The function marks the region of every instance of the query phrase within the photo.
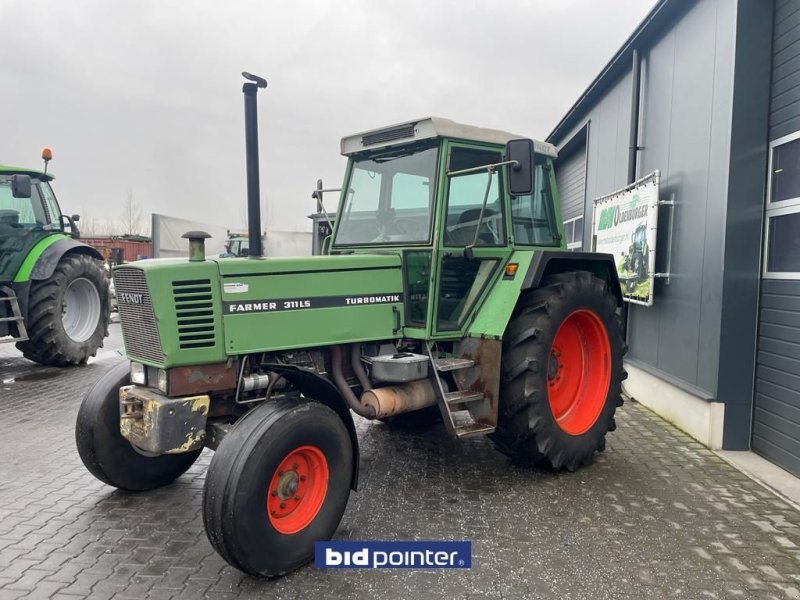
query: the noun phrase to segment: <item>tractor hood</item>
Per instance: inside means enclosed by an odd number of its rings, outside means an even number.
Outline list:
[[[230,355],[393,338],[399,336],[402,324],[403,287],[400,255],[359,255],[289,258],[229,258],[193,262],[186,260],[149,260],[119,266],[113,271],[126,350],[129,358],[154,366],[165,367],[222,362]]]

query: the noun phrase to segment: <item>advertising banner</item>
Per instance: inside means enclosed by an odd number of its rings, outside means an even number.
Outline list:
[[[594,202],[593,229],[593,249],[597,252],[613,254],[615,260],[624,298],[629,302],[652,307],[655,269],[655,258],[659,195],[659,171],[655,171],[645,177],[611,194],[598,198]]]

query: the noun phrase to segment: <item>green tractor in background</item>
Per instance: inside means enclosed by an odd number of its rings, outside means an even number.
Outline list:
[[[101,264],[102,257],[98,251],[78,241],[77,215],[63,216],[50,184],[54,177],[45,171],[53,153],[46,148],[42,155],[46,165],[44,171],[0,165],[0,342],[15,342],[25,357],[42,365],[65,366],[81,364],[96,353],[108,333],[109,311],[109,280]]]
[[[612,255],[565,251],[554,170],[555,147],[499,131],[462,125],[446,119],[424,118],[343,138],[341,148],[348,161],[335,227],[325,255],[299,258],[261,257],[255,93],[267,82],[246,74],[245,89],[250,257],[206,260],[203,232],[188,232],[189,258],[120,264],[114,272],[127,359],[96,383],[83,400],[76,423],[76,446],[85,465],[100,481],[126,490],[146,490],[169,484],[187,470],[206,447],[215,450],[204,484],[203,520],[211,545],[233,566],[257,576],[277,577],[312,561],[315,541],[332,538],[359,477],[359,447],[352,413],[373,421],[438,407],[446,431],[456,439],[487,435],[497,449],[517,461],[549,468],[575,470],[603,449],[621,399],[624,345],[619,312],[622,296]]]

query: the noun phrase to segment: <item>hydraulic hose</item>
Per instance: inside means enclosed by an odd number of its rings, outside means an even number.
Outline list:
[[[335,384],[337,388],[344,398],[349,408],[359,415],[368,419],[375,419],[376,415],[374,407],[368,407],[363,405],[355,395],[345,379],[342,372],[342,350],[340,346],[331,346],[332,369],[331,373]]]

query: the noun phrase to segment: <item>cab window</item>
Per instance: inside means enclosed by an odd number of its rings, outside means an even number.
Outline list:
[[[462,247],[476,242],[476,246],[492,246],[505,245],[505,229],[502,196],[502,174],[500,169],[490,174],[486,169],[458,175],[448,176],[447,206],[444,240],[444,245]],[[502,162],[501,152],[463,147],[452,147],[447,171],[453,172]],[[482,219],[480,215],[488,183],[489,189],[488,196]]]

